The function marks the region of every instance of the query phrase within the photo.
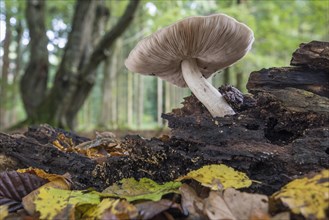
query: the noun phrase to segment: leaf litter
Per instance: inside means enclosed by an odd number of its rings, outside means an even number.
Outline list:
[[[243,192],[237,189],[249,187],[253,182],[245,174],[224,165],[214,165],[203,167],[177,179],[176,181],[159,184],[150,179],[144,178],[137,180],[131,178],[115,183],[102,192],[98,192],[91,190],[72,190],[68,175],[62,175],[50,174],[42,170],[32,168],[16,171],[2,172],[0,182],[0,219],[5,219],[18,210],[23,210],[25,214],[20,215],[22,219],[27,217],[45,219],[169,219],[233,219],[268,220],[289,219],[294,215],[301,216],[305,219],[327,219],[326,213],[329,209],[329,170],[323,170],[315,175],[291,181],[279,191],[271,196]],[[204,188],[209,188],[209,192],[206,196],[198,194],[192,184],[187,184],[190,179],[197,180]],[[27,189],[19,193],[14,191],[22,188]],[[287,207],[283,210],[279,203]],[[15,209],[9,208],[15,203]]]

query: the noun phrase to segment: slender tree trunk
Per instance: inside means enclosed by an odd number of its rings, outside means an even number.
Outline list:
[[[242,72],[238,72],[236,75],[236,88],[240,90],[240,92],[243,88],[242,89],[243,76]]]
[[[229,67],[225,69],[223,75],[224,73],[223,78],[223,84],[230,84],[230,67]]]
[[[132,128],[133,122],[133,88],[133,73],[129,72],[127,74],[127,123],[129,128]]]
[[[14,73],[13,82],[12,83],[13,87],[10,99],[14,103],[20,102],[19,101],[19,97],[20,99],[19,92],[19,85],[18,80],[21,75],[22,68],[22,48],[21,43],[22,39],[23,29],[21,20],[17,20],[16,31],[16,42],[17,44],[15,50],[16,50],[15,69]],[[17,122],[17,108],[13,108],[10,112],[10,117],[9,117],[12,123],[12,124]]]
[[[7,119],[7,107],[8,99],[7,94],[8,86],[8,82],[9,66],[10,62],[9,55],[10,45],[12,38],[10,22],[10,17],[8,13],[6,15],[6,30],[5,37],[3,43],[3,61],[2,68],[0,92],[0,128],[5,128],[7,125],[8,120]]]
[[[165,85],[165,113],[167,113],[171,111],[171,107],[170,102],[171,104],[170,89],[170,83],[166,82]]]
[[[26,17],[29,30],[30,40],[29,44],[30,46],[30,59],[20,83],[21,94],[25,109],[27,114],[30,119],[34,120],[40,116],[36,112],[36,110],[44,99],[46,94],[48,75],[48,70],[49,66],[48,61],[48,51],[47,49],[48,39],[46,35],[45,18],[45,7],[46,0],[28,0],[26,8]]]
[[[162,120],[161,116],[163,112],[163,83],[162,79],[158,78],[157,79],[157,123],[159,127],[163,126],[163,118]]]
[[[110,87],[111,81],[110,76],[111,72],[110,70],[111,62],[113,54],[104,62],[103,78],[101,86],[102,94],[102,100],[101,104],[102,104],[100,117],[98,119],[99,123],[98,121],[99,126],[108,130],[111,119],[111,111],[113,95],[111,85]]]
[[[115,64],[113,65],[111,65],[110,76],[110,100],[111,108],[110,106],[111,111],[110,120],[110,124],[113,129],[117,129],[118,127],[118,110],[117,112],[118,106],[118,94],[117,92],[118,86],[117,67],[118,65],[116,61],[112,61],[112,64]],[[116,55],[114,58],[114,55],[112,59],[118,60],[117,59]]]
[[[138,75],[138,97],[137,114],[137,128],[140,129],[141,129],[143,120],[144,110],[144,80],[142,75]]]
[[[106,128],[112,127],[110,128],[116,128],[117,124],[116,123],[116,115],[117,101],[116,97],[117,97],[116,87],[117,81],[117,70],[118,64],[119,48],[121,45],[121,40],[120,37],[112,47],[112,52],[110,56],[106,59],[104,67],[104,74],[102,84],[102,108],[100,120],[99,124]]]

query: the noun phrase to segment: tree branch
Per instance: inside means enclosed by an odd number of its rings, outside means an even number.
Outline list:
[[[121,17],[117,24],[108,32],[106,33],[96,46],[94,50],[88,63],[83,70],[82,74],[87,75],[93,72],[89,70],[94,70],[98,65],[101,62],[107,57],[106,50],[110,48],[114,42],[128,27],[132,21],[134,17],[134,14],[137,9],[140,0],[131,0],[126,9],[124,13]]]

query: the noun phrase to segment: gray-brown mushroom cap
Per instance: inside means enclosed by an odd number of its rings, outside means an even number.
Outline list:
[[[182,60],[194,58],[202,75],[207,78],[217,71],[225,68],[231,65],[240,59],[249,51],[254,40],[253,32],[249,27],[224,14],[215,14],[217,15],[205,16],[189,17],[162,29],[143,39],[137,45],[130,53],[125,62],[126,66],[130,71],[146,75],[154,75],[159,77],[180,87],[185,87],[186,83],[182,75],[181,64]]]

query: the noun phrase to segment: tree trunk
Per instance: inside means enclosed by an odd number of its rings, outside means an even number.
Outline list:
[[[56,74],[54,85],[51,90],[49,96],[44,101],[43,106],[37,110],[39,110],[39,114],[43,115],[42,119],[61,127],[69,126],[68,122],[64,116],[66,110],[72,106],[71,97],[78,86],[79,82],[79,71],[81,71],[82,66],[86,63],[90,56],[92,44],[91,43],[93,30],[94,18],[96,7],[96,1],[86,0],[78,0],[75,9],[75,13],[73,19],[72,29],[68,37],[68,39],[62,59],[62,61]],[[69,127],[74,127],[71,123]]]
[[[8,120],[7,119],[7,107],[8,99],[7,94],[8,86],[8,82],[9,66],[10,62],[9,55],[10,49],[9,49],[11,41],[12,36],[11,31],[10,21],[10,17],[8,13],[6,13],[6,31],[4,40],[3,45],[3,57],[2,72],[1,77],[0,98],[1,96],[0,103],[0,128],[5,128],[7,125]]]
[[[93,46],[93,33],[100,28],[95,28],[95,12],[98,1],[86,0],[77,0],[75,11],[72,24],[72,29],[69,35],[60,66],[56,74],[54,85],[48,94],[37,107],[35,117],[32,117],[33,122],[47,122],[56,126],[74,128],[74,121],[78,111],[82,106],[95,82],[96,74],[96,70],[101,61],[105,60],[108,55],[108,50],[116,39],[121,35],[131,22],[135,11],[140,0],[131,0],[119,22],[96,43],[96,46]],[[36,68],[41,68],[37,64]],[[46,94],[44,92],[36,94]],[[26,71],[31,72],[35,73],[35,71]],[[46,33],[44,29],[43,34]]]
[[[243,74],[240,72],[239,71],[236,75],[236,88],[240,90],[240,92],[243,88],[242,89],[243,78]]]
[[[127,74],[127,120],[128,128],[132,128],[133,122],[133,88],[133,73],[129,72]]]
[[[114,54],[111,60],[109,73],[110,75],[109,88],[110,86],[110,99],[111,109],[110,114],[111,112],[110,119],[110,124],[112,129],[116,129],[118,126],[118,116],[117,112],[118,104],[118,94],[117,90],[118,80],[117,72],[118,62],[117,63],[118,57],[118,52],[120,45],[121,39],[117,39],[117,44],[115,48]]]
[[[79,77],[79,85],[72,87],[72,93],[68,94],[68,99],[70,104],[68,110],[67,108],[63,116],[65,117],[66,125],[72,128],[73,127],[73,123],[77,113],[83,104],[85,100],[88,96],[95,82],[96,70],[100,62],[106,59],[107,55],[107,49],[111,47],[114,42],[127,28],[132,21],[136,10],[140,0],[131,0],[119,22],[113,27],[111,31],[106,34],[100,41],[92,53],[90,58],[86,64],[81,70]]]
[[[170,85],[167,81],[165,84],[165,111],[166,113],[171,111],[171,107],[170,102],[171,104],[170,89]]]
[[[229,84],[230,82],[230,68],[229,67],[225,69],[223,75],[223,84]]]
[[[157,78],[157,123],[159,127],[162,127],[163,125],[163,118],[162,120],[161,116],[163,112],[163,81],[159,78]]]
[[[137,128],[141,130],[143,118],[144,112],[144,82],[143,77],[142,75],[138,75],[138,96],[137,115]]]
[[[21,75],[22,65],[22,48],[21,43],[22,39],[23,29],[21,20],[17,20],[16,31],[16,40],[15,38],[16,44],[17,44],[15,49],[16,55],[15,64],[15,68],[13,72],[12,90],[11,91],[10,98],[9,98],[14,105],[19,102],[20,97],[19,94],[19,85],[18,80]],[[12,124],[17,122],[17,108],[12,108],[12,109],[9,113],[8,117]]]
[[[45,18],[45,0],[35,0],[33,1],[27,1],[26,12],[26,17],[29,30],[30,40],[29,44],[30,46],[30,59],[20,83],[21,94],[24,106],[29,119],[36,120],[40,115],[36,111],[36,110],[44,99],[46,94],[48,75],[48,70],[49,66],[48,61],[48,51],[47,49],[48,39],[46,35]]]

